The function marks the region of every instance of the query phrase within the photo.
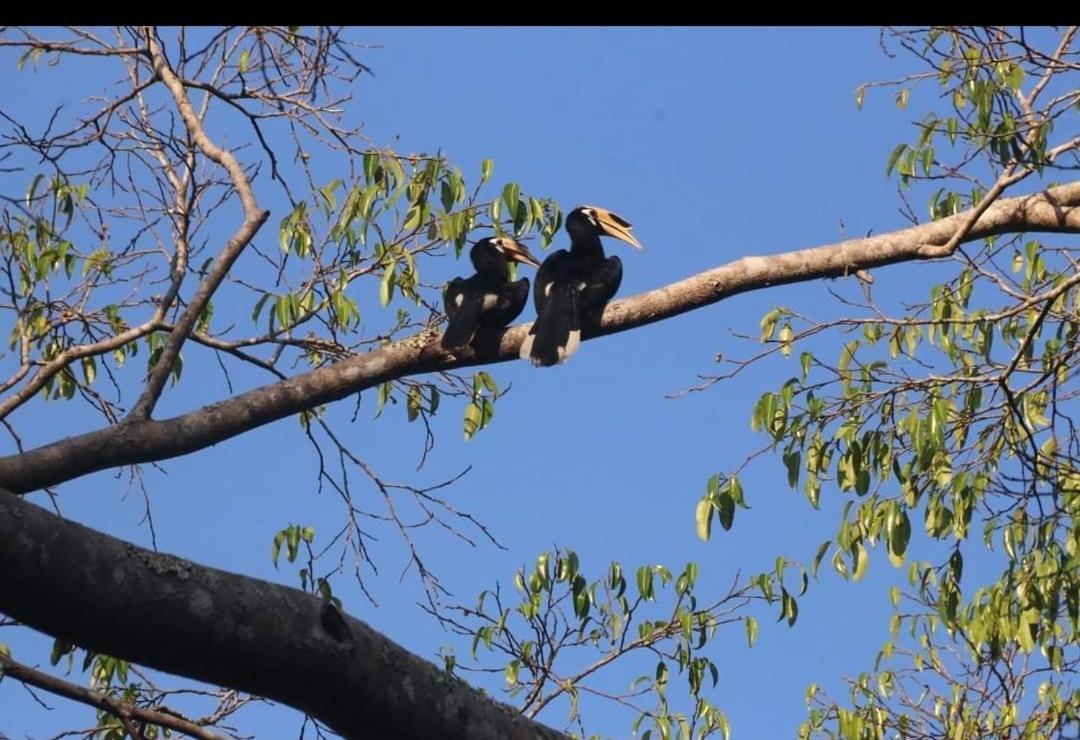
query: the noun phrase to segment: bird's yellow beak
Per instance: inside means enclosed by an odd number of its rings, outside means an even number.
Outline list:
[[[497,247],[510,259],[516,262],[524,263],[538,268],[541,264],[527,249],[524,245],[511,238],[503,237],[493,240]]]
[[[632,226],[629,222],[609,210],[597,207],[592,207],[597,223],[604,234],[616,238],[629,244],[639,250],[643,250],[643,246],[630,231]]]

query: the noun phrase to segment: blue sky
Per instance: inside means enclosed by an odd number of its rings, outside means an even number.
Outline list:
[[[645,252],[609,245],[625,264],[621,295],[637,294],[745,255],[790,250],[905,226],[894,185],[884,177],[885,158],[897,143],[910,137],[912,111],[897,111],[888,94],[872,90],[862,111],[855,110],[854,91],[863,82],[900,76],[912,68],[881,53],[877,29],[656,28],[482,29],[369,28],[349,32],[355,41],[379,45],[362,56],[375,73],[358,81],[347,115],[376,143],[408,152],[441,151],[473,178],[483,157],[495,160],[493,187],[515,180],[530,194],[554,197],[566,210],[583,202],[609,207],[632,222]],[[461,437],[461,407],[449,401],[436,418],[437,445],[424,469],[416,471],[422,439],[398,407],[374,422],[369,398],[354,425],[349,400],[329,412],[335,427],[387,477],[423,486],[473,467],[446,495],[487,524],[508,549],[472,548],[430,529],[418,533],[418,544],[447,587],[465,603],[554,545],[576,548],[585,571],[599,576],[613,559],[630,568],[658,561],[677,571],[690,559],[701,565],[701,594],[725,588],[735,574],[769,569],[778,553],[809,562],[819,543],[833,535],[845,497],[827,488],[820,512],[787,488],[779,458],[760,457],[744,476],[750,511],[738,511],[735,528],[704,544],[694,535],[694,507],[710,474],[733,469],[766,440],[750,431],[749,418],[756,398],[796,372],[796,360],[773,362],[703,393],[667,399],[716,369],[714,356],[751,354],[757,346],[732,333],[755,335],[761,315],[782,304],[822,316],[837,311],[826,289],[852,292],[855,287],[834,281],[787,286],[743,296],[656,325],[586,343],[567,365],[541,371],[519,361],[489,369],[511,392],[499,402],[493,425],[466,444]],[[268,550],[273,533],[290,522],[311,524],[328,537],[340,520],[340,504],[332,494],[315,495],[315,460],[294,419],[288,419],[146,472],[160,549],[210,565],[295,585],[295,568],[272,568]],[[748,650],[741,625],[719,638],[711,655],[720,667],[720,683],[709,696],[729,714],[736,738],[790,736],[805,717],[804,692],[811,681],[842,693],[839,677],[868,670],[887,635],[888,587],[904,577],[878,552],[863,583],[846,584],[826,567],[802,602],[794,630],[775,623],[775,607],[753,611],[761,624],[758,644]],[[375,546],[381,574],[367,580],[379,606],[368,603],[345,577],[335,583],[348,611],[430,660],[442,644],[469,651],[414,606],[421,597],[411,574],[399,581],[406,554],[388,529]],[[142,497],[107,471],[62,486],[64,513],[79,521],[145,545]],[[67,62],[58,70],[14,73],[15,55],[2,55],[5,78],[0,105],[47,106],[59,96],[74,106],[104,79]],[[0,732],[35,739],[89,724],[89,711],[49,697],[46,712],[12,681],[0,682]],[[96,423],[75,404],[36,404],[13,419],[30,445]],[[211,359],[188,363],[183,384],[166,398],[161,414],[184,412],[227,393]],[[882,304],[926,295],[941,271],[926,265],[880,269],[875,290]],[[292,710],[253,708],[240,715],[240,728],[259,737],[295,736],[301,718]],[[49,641],[6,629],[0,636],[22,661],[47,665]],[[629,717],[598,704],[586,716],[586,728],[613,737],[629,736]],[[614,684],[625,686],[642,670],[613,669]],[[814,347],[834,357],[843,339],[831,338]],[[465,269],[461,263],[438,266],[448,277]],[[559,708],[542,719],[562,727]],[[5,193],[26,187],[7,178]]]

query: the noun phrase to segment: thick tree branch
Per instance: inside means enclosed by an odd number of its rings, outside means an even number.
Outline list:
[[[560,733],[527,719],[395,644],[366,625],[315,597],[298,590],[218,570],[145,549],[60,518],[5,491],[0,493],[0,609],[28,626],[87,648],[173,673],[275,699],[314,716],[347,737],[539,739],[563,737]]]
[[[144,708],[122,701],[101,692],[89,689],[58,678],[17,662],[0,653],[0,676],[6,675],[14,679],[60,696],[104,710],[124,720],[134,719],[174,730],[190,737],[206,740],[222,740],[220,735],[171,713]]]
[[[0,486],[23,493],[111,467],[170,458],[193,452],[314,406],[338,400],[395,378],[514,360],[529,325],[509,327],[501,336],[457,355],[446,352],[430,337],[418,336],[229,398],[168,420],[136,420],[66,439],[20,454],[0,458]],[[958,228],[964,228],[970,211],[945,219],[881,235],[773,255],[749,256],[640,295],[612,302],[605,310],[601,325],[590,337],[621,332],[707,306],[737,294],[783,284],[851,274],[858,270],[923,259],[937,247],[947,244]],[[1033,232],[1080,232],[1080,181],[1035,194],[998,200],[968,229],[964,242],[1004,233]]]

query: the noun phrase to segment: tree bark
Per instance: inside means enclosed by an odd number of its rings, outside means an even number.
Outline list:
[[[0,610],[33,628],[87,648],[172,673],[269,697],[313,716],[347,737],[380,738],[562,738],[562,734],[528,719],[409,652],[360,621],[299,590],[210,568],[169,555],[153,552],[58,517],[4,490],[0,492]]]
[[[453,355],[440,347],[436,335],[415,337],[229,398],[177,417],[164,420],[132,420],[0,459],[0,486],[22,493],[53,485],[96,471],[131,464],[162,460],[190,453],[315,406],[338,400],[393,379],[462,367],[514,360],[530,325],[513,326],[488,343]],[[851,274],[859,270],[943,256],[942,248],[962,225],[969,211],[941,220],[881,235],[783,253],[745,257],[661,288],[608,304],[598,329],[586,334],[584,339],[621,332],[701,308],[731,296],[776,285]],[[997,234],[1024,232],[1080,232],[1080,185],[1079,181],[1031,195],[998,200],[985,211],[962,239],[966,243]]]

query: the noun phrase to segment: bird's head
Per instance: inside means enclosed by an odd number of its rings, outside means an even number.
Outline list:
[[[568,214],[566,220],[566,227],[572,239],[604,235],[613,237],[625,242],[640,250],[644,247],[630,232],[632,225],[620,216],[606,209],[594,206],[579,206]]]
[[[523,244],[511,238],[505,237],[488,237],[478,241],[473,249],[483,249],[492,248],[504,255],[511,261],[523,263],[536,267],[540,267],[540,262],[533,256]]]

